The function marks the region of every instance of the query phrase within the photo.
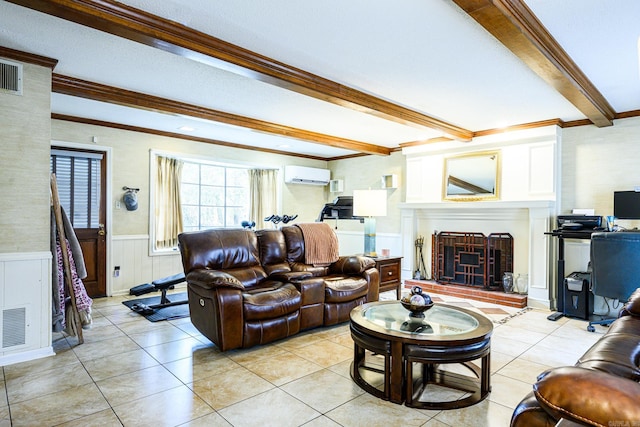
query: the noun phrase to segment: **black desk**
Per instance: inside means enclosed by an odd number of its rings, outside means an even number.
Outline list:
[[[555,321],[563,316],[564,306],[564,294],[561,287],[564,283],[565,273],[564,246],[564,239],[573,239],[590,240],[593,233],[606,231],[598,229],[582,230],[565,230],[559,229],[551,232],[546,232],[545,235],[549,235],[558,238],[557,274],[556,278],[557,282],[557,286],[556,290],[557,294],[557,312],[550,315],[547,319]]]

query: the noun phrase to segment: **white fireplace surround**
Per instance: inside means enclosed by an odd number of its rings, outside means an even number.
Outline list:
[[[425,264],[430,270],[432,253],[431,236],[436,232],[444,231],[455,232],[478,232],[486,234],[509,232],[514,238],[514,274],[528,274],[528,305],[541,308],[549,308],[555,303],[554,298],[550,298],[550,287],[553,271],[550,256],[551,239],[543,233],[552,230],[552,219],[555,214],[555,201],[493,201],[489,202],[414,203],[405,203],[400,205],[402,212],[402,242],[404,254],[415,254],[415,241],[418,236],[424,236],[424,244],[423,251]],[[415,256],[406,256],[403,261],[403,279],[412,279],[416,266]],[[429,278],[432,272],[428,271]]]
[[[545,233],[551,230],[559,201],[559,190],[561,135],[558,126],[548,126],[477,137],[469,143],[453,141],[402,148],[406,158],[406,203],[401,204],[401,227],[404,258],[403,263],[403,278],[412,278],[415,264],[415,238],[423,235],[425,243],[423,250],[425,265],[431,268],[431,237],[435,231],[495,233],[510,233],[514,239],[514,274],[528,274],[528,305],[547,309],[555,306],[555,289],[550,289],[555,268],[552,258],[554,243]],[[442,200],[445,158],[453,155],[468,154],[487,150],[499,151],[501,162],[499,177],[499,200],[458,202]]]

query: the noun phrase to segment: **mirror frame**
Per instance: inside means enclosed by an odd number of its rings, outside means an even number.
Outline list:
[[[501,156],[499,150],[488,151],[476,152],[446,157],[444,159],[442,187],[442,199],[449,201],[474,201],[495,200],[500,198]],[[464,167],[465,163],[471,164],[471,162],[476,162],[482,158],[490,158],[495,155],[495,167],[491,170],[486,171],[485,176],[492,176],[494,184],[493,192],[478,192],[467,194],[448,194],[448,184],[451,177],[449,172],[452,168],[454,161],[457,167]],[[473,188],[473,184],[467,181],[466,184]]]

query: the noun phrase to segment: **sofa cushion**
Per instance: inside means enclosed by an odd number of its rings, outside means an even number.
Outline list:
[[[621,333],[630,334],[638,336],[639,341],[640,339],[640,323],[639,319],[632,316],[626,316],[618,319],[609,326],[606,335],[609,335],[617,333]]]
[[[258,254],[259,255],[257,236],[253,231],[241,229],[210,229],[201,231],[181,233],[179,237],[181,255],[184,269],[186,274],[195,269],[201,269],[224,270],[259,266]]]
[[[324,277],[325,289],[325,303],[335,303],[351,301],[357,298],[366,296],[368,291],[368,284],[365,278],[340,275],[332,275]]]
[[[368,269],[376,267],[375,262],[372,258],[363,256],[348,256],[344,257],[340,257],[339,260],[330,267],[331,273],[340,274],[361,274]]]
[[[258,242],[260,258],[261,263],[266,273],[270,276],[278,273],[289,272],[291,269],[287,261],[287,249],[284,234],[279,230],[260,230],[255,232],[258,238]]]
[[[225,270],[228,274],[234,277],[243,284],[245,288],[249,289],[260,285],[267,277],[266,273],[260,265],[253,266],[241,268],[230,268]]]
[[[640,368],[637,366],[640,359],[640,339],[637,335],[622,333],[617,333],[611,334],[607,333],[590,348],[579,360],[577,365],[583,368],[588,368],[606,372],[619,377],[631,379],[635,381],[640,381]]]
[[[283,234],[286,242],[287,252],[287,259],[290,264],[297,263],[304,263],[305,259],[305,250],[302,232],[299,227],[291,226],[286,226],[281,228]]]
[[[628,422],[640,420],[640,406],[638,402],[640,398],[640,384],[602,372],[578,367],[560,367],[548,371],[540,375],[537,382],[534,386],[534,393],[540,405],[556,419],[564,418],[568,420],[589,425],[608,426],[613,421]]]
[[[284,316],[294,312],[299,311],[301,304],[301,296],[299,291],[290,283],[284,284],[280,282],[267,280],[262,283],[243,293],[243,310],[245,321],[257,320],[272,319]]]

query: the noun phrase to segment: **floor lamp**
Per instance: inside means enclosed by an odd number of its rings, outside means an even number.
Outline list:
[[[386,216],[387,212],[387,190],[354,190],[353,195],[353,216],[364,217],[365,230],[364,231],[364,254],[368,256],[376,257],[376,242],[375,217],[382,216]]]

